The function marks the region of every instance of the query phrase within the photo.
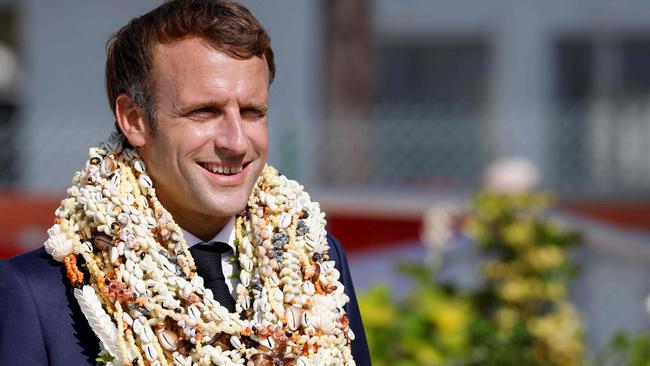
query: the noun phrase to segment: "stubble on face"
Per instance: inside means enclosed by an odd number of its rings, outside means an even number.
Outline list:
[[[264,58],[235,59],[220,52],[200,39],[193,38],[157,46],[154,56],[154,99],[157,111],[156,131],[149,131],[146,141],[140,148],[155,186],[158,198],[179,225],[203,240],[210,240],[232,216],[244,209],[251,191],[266,161],[268,153],[268,136],[266,116],[268,108],[269,72]]]

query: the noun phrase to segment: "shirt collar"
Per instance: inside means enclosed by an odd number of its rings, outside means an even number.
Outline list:
[[[208,242],[214,242],[216,241],[225,243],[230,246],[234,253],[236,253],[236,249],[234,244],[235,238],[235,216],[232,216],[222,229]],[[200,243],[204,242],[191,233],[181,227],[182,234],[188,246],[188,248]]]

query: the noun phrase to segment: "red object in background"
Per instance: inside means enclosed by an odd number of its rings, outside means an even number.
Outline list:
[[[324,203],[324,209],[327,214],[328,230],[341,241],[347,251],[352,252],[376,249],[412,242],[418,240],[421,227],[421,213],[416,210],[408,213],[402,212],[397,214],[388,207],[379,208],[375,207],[369,208],[360,203],[351,208],[329,207]],[[42,240],[46,238],[46,231],[52,224],[55,210],[61,199],[48,196],[21,195],[13,192],[0,193],[0,210],[3,214],[0,223],[0,258],[5,258],[42,245]],[[650,202],[562,202],[560,208],[593,219],[627,228],[639,230],[650,230]],[[31,232],[36,239],[31,242],[26,234]]]
[[[375,215],[371,216],[363,216],[359,214],[353,214],[339,213],[335,211],[327,211],[327,230],[337,238],[343,245],[347,252],[352,252],[362,250],[367,250],[384,247],[397,244],[401,242],[412,242],[418,240],[421,229],[421,220],[416,214],[412,217],[392,217],[388,215],[381,217]]]
[[[35,238],[46,238],[46,231],[53,223],[54,213],[61,200],[48,195],[24,195],[14,192],[5,192],[0,194],[0,211],[2,214],[2,219],[0,219],[0,258],[6,258],[37,247],[43,244],[40,242],[29,243],[25,242],[30,237],[29,233],[42,233],[42,235],[35,235]]]
[[[629,229],[650,231],[650,202],[637,201],[635,202],[562,202],[560,206],[561,208],[588,218]]]

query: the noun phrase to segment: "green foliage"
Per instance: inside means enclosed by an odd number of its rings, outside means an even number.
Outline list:
[[[623,332],[619,332],[612,337],[608,346],[600,353],[595,361],[595,365],[610,366],[650,366],[650,333],[647,332],[639,334],[633,335]]]
[[[99,365],[104,365],[114,360],[114,357],[107,352],[103,352],[105,353],[100,354],[95,360],[98,366]]]
[[[577,312],[566,299],[566,284],[575,270],[567,259],[566,249],[579,241],[578,235],[552,222],[546,213],[552,202],[550,196],[538,194],[503,195],[482,191],[476,196],[473,209],[462,223],[463,230],[478,246],[486,259],[482,267],[484,287],[468,294],[458,288],[441,286],[437,283],[435,270],[422,264],[412,263],[400,265],[399,270],[414,282],[414,290],[403,299],[396,299],[384,285],[376,287],[359,298],[374,365],[534,365],[579,365],[583,354],[582,327]]]

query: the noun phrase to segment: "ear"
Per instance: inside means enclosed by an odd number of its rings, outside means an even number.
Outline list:
[[[149,136],[149,125],[147,122],[144,111],[138,106],[128,94],[122,93],[116,98],[115,105],[115,114],[117,123],[126,138],[132,146],[137,147],[143,146],[145,144],[147,136]]]

